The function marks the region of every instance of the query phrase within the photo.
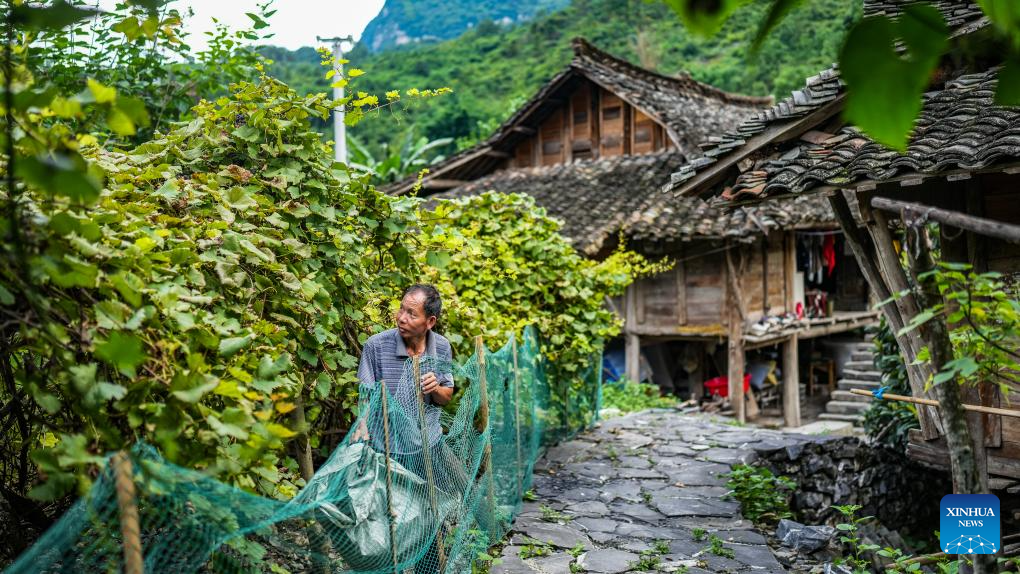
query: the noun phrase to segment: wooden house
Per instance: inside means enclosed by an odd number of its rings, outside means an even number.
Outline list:
[[[912,283],[902,267],[895,234],[900,230],[914,239],[926,236],[926,223],[938,223],[942,258],[946,261],[970,263],[977,270],[998,270],[1014,281],[1020,273],[1020,130],[1020,109],[997,106],[994,102],[997,69],[978,64],[968,70],[959,58],[947,58],[934,76],[905,154],[898,153],[876,143],[841,118],[846,93],[836,68],[809,79],[804,90],[719,138],[703,158],[677,166],[666,185],[683,201],[696,197],[717,197],[740,209],[762,206],[774,198],[826,196],[865,277],[881,301],[909,288]],[[966,418],[983,473],[1020,480],[1020,417],[970,413]],[[924,405],[918,409],[920,429],[911,434],[909,456],[945,470],[950,467],[944,428],[944,412]],[[929,363],[914,364],[917,354],[933,337],[921,329],[897,336],[915,397],[936,398],[926,386],[933,374]],[[957,38],[989,25],[977,5],[966,2],[935,2]],[[924,306],[925,289],[914,290],[881,309],[894,332],[911,323]],[[1016,405],[1020,395],[1015,384],[1005,397],[992,380],[976,389],[963,388],[963,402],[985,406]],[[895,17],[906,1],[865,1],[865,15],[882,14]],[[913,245],[905,248],[915,260]]]
[[[772,100],[728,94],[684,76],[668,77],[639,68],[598,50],[582,40],[574,40],[574,60],[482,143],[432,167],[420,193],[436,198],[462,197],[491,191],[526,193],[563,223],[563,232],[582,253],[598,259],[615,248],[622,231],[630,246],[654,257],[669,256],[678,262],[672,271],[637,282],[613,306],[625,320],[625,359],[628,378],[639,380],[642,350],[654,367],[652,379],[674,389],[679,381],[690,391],[700,393],[703,379],[727,374],[728,354],[717,352],[732,342],[735,369],[743,371],[743,348],[785,346],[786,405],[783,412],[788,425],[799,426],[798,341],[856,329],[873,321],[876,313],[868,310],[868,293],[854,262],[839,250],[838,280],[829,276],[831,308],[816,309],[813,317],[794,318],[798,303],[807,304],[796,269],[798,235],[832,235],[837,227],[826,202],[812,197],[733,212],[722,210],[695,199],[677,202],[660,190],[673,166],[684,163],[710,135],[732,129]],[[409,179],[390,188],[391,193],[407,193],[415,183]],[[736,287],[739,292],[735,306],[728,298]]]
[[[460,186],[502,169],[564,164],[576,161],[675,150],[684,157],[696,154],[698,144],[711,134],[731,129],[750,113],[770,103],[772,99],[731,94],[695,80],[686,75],[671,77],[640,68],[599,50],[584,40],[573,39],[574,57],[567,67],[543,86],[486,140],[429,168],[420,193],[428,195]],[[394,195],[412,191],[416,181],[413,176],[386,189]]]

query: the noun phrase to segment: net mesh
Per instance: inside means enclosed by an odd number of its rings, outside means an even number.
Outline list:
[[[596,420],[600,399],[601,357],[594,357],[588,372],[572,380],[549,382],[534,329],[525,329],[519,345],[513,337],[498,351],[479,350],[461,365],[426,356],[406,363],[400,385],[382,384],[362,389],[360,414],[351,431],[296,497],[286,502],[254,495],[195,471],[172,465],[146,444],[137,444],[128,457],[111,456],[91,490],[5,572],[329,572],[372,573],[397,572],[470,572],[479,555],[505,535],[529,487],[533,466],[543,444],[570,436]],[[453,415],[423,400],[419,377],[428,372],[453,374],[456,386],[464,388]]]

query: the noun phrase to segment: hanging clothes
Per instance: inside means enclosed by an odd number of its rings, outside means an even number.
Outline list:
[[[822,256],[825,261],[827,270],[825,275],[831,277],[832,273],[836,266],[835,243],[835,239],[834,235],[825,235],[822,248]]]

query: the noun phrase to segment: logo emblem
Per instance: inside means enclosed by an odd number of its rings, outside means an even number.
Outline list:
[[[1000,523],[1000,500],[993,494],[951,494],[943,497],[940,506],[940,545],[946,554],[994,554],[1001,549]]]

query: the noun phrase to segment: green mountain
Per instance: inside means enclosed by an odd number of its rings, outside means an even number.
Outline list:
[[[530,19],[539,13],[555,11],[567,5],[569,0],[386,0],[382,10],[366,27],[360,40],[361,44],[372,53],[410,44],[451,39],[459,36],[467,30],[476,26],[498,24],[506,26],[518,24]]]
[[[844,32],[862,13],[859,0],[806,0],[772,34],[756,56],[749,55],[748,47],[767,8],[766,2],[756,2],[739,11],[718,34],[709,38],[698,37],[685,29],[676,16],[664,3],[644,0],[573,0],[569,6],[513,27],[490,24],[477,26],[455,39],[374,53],[362,43],[349,54],[351,64],[367,72],[356,80],[355,89],[380,95],[394,89],[451,87],[454,93],[407,107],[398,106],[378,112],[379,119],[369,117],[351,130],[353,135],[373,149],[402,138],[405,131],[411,129],[430,138],[455,137],[460,148],[485,137],[522,102],[571,61],[570,38],[581,35],[604,50],[665,74],[687,71],[697,79],[732,92],[783,97],[803,85],[805,79],[836,61]],[[301,91],[329,91],[316,55],[311,49],[297,52],[268,48],[266,53],[278,61],[269,71]]]

